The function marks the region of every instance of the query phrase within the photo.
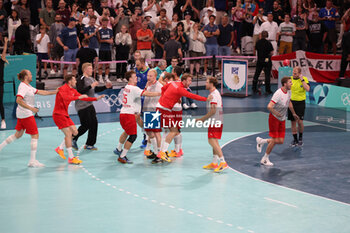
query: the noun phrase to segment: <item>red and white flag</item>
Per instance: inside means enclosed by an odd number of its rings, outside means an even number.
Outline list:
[[[341,60],[341,55],[330,55],[320,54],[302,51],[298,49],[298,51],[284,55],[274,56],[271,58],[272,62],[272,70],[274,77],[278,78],[278,68],[283,65],[283,60],[288,59],[291,61],[291,66],[293,67],[300,66],[302,70],[301,73],[305,76],[311,81],[325,83],[334,83],[339,76]],[[348,66],[346,71],[345,76],[350,77],[350,66]]]

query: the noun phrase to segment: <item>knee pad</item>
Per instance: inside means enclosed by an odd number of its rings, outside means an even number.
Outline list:
[[[136,141],[137,136],[135,133],[134,135],[130,135],[127,140],[128,141],[131,143],[134,143],[135,139]]]

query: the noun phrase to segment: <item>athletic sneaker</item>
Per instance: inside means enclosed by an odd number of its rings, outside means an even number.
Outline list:
[[[31,160],[33,161],[29,161],[28,166],[28,167],[32,167],[36,168],[41,167],[45,167],[45,165],[36,160]]]
[[[145,150],[144,152],[144,156],[145,155],[147,159],[155,159],[157,157],[155,153],[153,151],[149,150]]]
[[[259,137],[256,137],[256,140],[257,146],[256,146],[258,153],[261,153],[263,145],[262,141],[263,139]]]
[[[304,145],[303,141],[301,140],[299,140],[298,145],[299,147],[300,145],[300,147]]]
[[[134,163],[131,161],[130,161],[126,156],[122,158],[120,157],[119,156],[118,161],[123,164],[127,164],[125,163],[130,164]]]
[[[72,148],[76,150],[78,150],[79,149],[77,143],[77,141],[76,140],[72,140]]]
[[[183,109],[185,109],[186,110],[190,108],[190,106],[188,106],[185,102],[183,105]]]
[[[85,144],[84,149],[89,150],[94,150],[92,151],[98,150],[98,148],[94,146],[86,145]]]
[[[195,109],[199,107],[195,104],[197,103],[193,103],[189,106],[193,109]]]
[[[216,163],[210,163],[210,164],[203,166],[203,169],[213,170],[217,168],[218,166],[218,164]]]
[[[62,159],[66,159],[65,154],[64,156],[64,151],[61,149],[59,148],[61,147],[57,147],[55,150],[55,151]]]
[[[140,146],[141,149],[145,149],[147,145],[147,141],[145,136],[144,138],[141,145]]]
[[[6,124],[5,120],[2,120],[1,123],[1,129],[6,129]]]
[[[260,162],[262,165],[271,166],[275,165],[268,159],[270,158],[267,158],[263,157]]]
[[[167,155],[170,157],[178,157],[178,156],[175,150],[171,150],[171,152]]]
[[[184,155],[182,154],[184,154],[182,149],[179,149],[181,150],[177,153],[177,157],[180,157]]]
[[[78,158],[80,157],[76,156],[72,158],[68,158],[68,162],[69,164],[73,164],[77,165],[82,163],[82,161]]]
[[[114,151],[113,149],[113,153],[119,156],[121,155],[122,151],[123,150],[118,150],[117,147]]]
[[[290,145],[290,147],[296,147],[298,145],[298,141],[293,140]]]
[[[171,162],[171,161],[167,153],[160,151],[157,156],[159,158],[167,162]]]
[[[214,172],[221,172],[226,169],[228,168],[227,162],[220,162],[220,163],[216,169],[215,168]]]
[[[155,159],[154,157],[154,161],[153,159],[151,163],[153,164],[162,163],[163,163],[163,160],[157,157]]]

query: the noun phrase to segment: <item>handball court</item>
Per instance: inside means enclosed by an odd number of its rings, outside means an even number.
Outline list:
[[[83,161],[81,166],[69,165],[53,151],[63,139],[63,134],[54,125],[52,118],[36,119],[39,129],[39,135],[37,159],[47,166],[43,168],[28,168],[30,145],[30,138],[27,134],[19,140],[5,147],[0,154],[0,233],[82,233],[141,232],[145,233],[164,232],[170,233],[185,232],[198,233],[217,232],[282,233],[311,232],[320,233],[325,232],[350,233],[350,142],[346,111],[329,109],[308,105],[306,109],[304,143],[303,148],[289,148],[292,137],[288,121],[285,143],[275,148],[269,158],[275,165],[269,168],[259,164],[262,154],[256,153],[256,136],[268,137],[268,115],[266,107],[272,96],[253,96],[242,99],[223,97],[224,114],[224,131],[220,144],[230,168],[219,174],[201,168],[212,160],[212,152],[207,142],[207,132],[183,132],[183,143],[184,157],[174,158],[172,163],[153,164],[143,156],[143,150],[139,149],[142,139],[142,133],[139,128],[138,137],[128,156],[134,164],[120,164],[113,153],[122,130],[119,121],[119,114],[98,114],[99,127],[97,143],[98,151],[87,151],[82,148],[87,135],[80,138],[78,142],[80,149],[77,153]],[[11,118],[12,106],[6,106],[8,130],[0,131],[1,142],[14,132],[15,119]],[[203,109],[184,113],[195,115],[205,114]],[[78,116],[71,117],[78,126],[79,122]],[[198,93],[207,96],[206,90]],[[204,109],[204,103],[197,103]]]

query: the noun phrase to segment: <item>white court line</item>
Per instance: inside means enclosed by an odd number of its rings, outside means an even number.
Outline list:
[[[251,176],[229,167],[231,170],[237,173],[250,178],[254,180],[272,185],[280,187],[285,189],[290,190],[301,193],[316,197],[327,200],[332,202],[336,202],[336,203],[345,205],[350,206],[350,204],[343,202],[335,200],[325,197],[314,194],[291,188],[277,184],[262,180]],[[240,139],[254,135],[256,135],[263,132],[259,132],[257,133],[253,133],[243,136],[233,139],[225,143],[221,146],[222,149],[227,145],[232,142],[236,141]]]
[[[264,199],[269,201],[277,203],[291,207],[298,208],[297,206],[284,202],[276,200],[266,197],[264,197]]]

